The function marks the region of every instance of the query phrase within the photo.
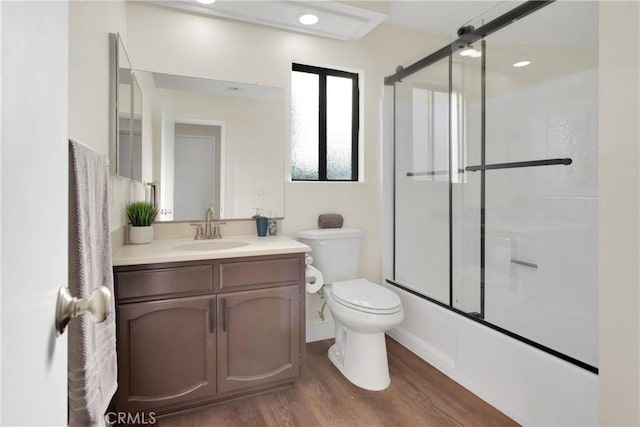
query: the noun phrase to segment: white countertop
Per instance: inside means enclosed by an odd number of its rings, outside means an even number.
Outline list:
[[[312,251],[310,247],[291,238],[283,235],[259,237],[255,235],[236,235],[213,240],[196,240],[192,238],[158,239],[149,244],[139,245],[126,245],[115,249],[112,255],[114,266],[134,265],[171,262],[256,256],[273,255],[292,253],[304,253]],[[176,249],[177,246],[203,242],[243,242],[249,245],[228,249],[204,250],[194,250]]]

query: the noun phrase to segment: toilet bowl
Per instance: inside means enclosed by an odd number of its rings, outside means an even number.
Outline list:
[[[335,344],[330,347],[327,355],[331,361],[346,378],[359,387],[370,390],[384,390],[390,383],[385,338],[385,332],[399,324],[403,320],[404,315],[400,299],[394,292],[380,285],[358,277],[361,247],[364,235],[361,229],[324,229],[304,230],[297,233],[297,239],[312,247],[313,264],[323,275],[326,283],[322,291],[335,322]]]
[[[343,282],[337,282],[324,288],[324,295],[335,322],[335,344],[330,347],[327,355],[331,361],[346,378],[359,387],[369,390],[382,390],[387,388],[390,383],[385,338],[385,332],[399,324],[403,320],[404,315],[398,295],[387,289],[364,279],[357,279]]]

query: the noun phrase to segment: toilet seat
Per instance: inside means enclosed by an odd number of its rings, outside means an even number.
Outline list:
[[[401,310],[401,302],[399,297],[393,292],[377,284],[375,284],[365,279],[354,279],[345,281],[335,282],[331,285],[330,290],[332,295],[337,302],[342,305],[358,311],[374,314],[394,314]]]

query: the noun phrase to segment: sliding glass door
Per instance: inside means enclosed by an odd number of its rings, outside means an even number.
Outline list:
[[[395,278],[406,286],[420,293],[445,303],[450,301],[449,273],[450,263],[449,206],[449,62],[447,58],[414,74],[395,85],[395,128],[396,132],[395,201]]]
[[[516,20],[510,17],[498,25],[494,21],[469,28],[471,36],[440,52],[435,61],[393,81],[395,93],[395,229],[394,276],[390,283],[589,370],[598,371],[598,256],[597,252],[598,156],[598,55],[597,2],[560,2],[533,9]]]

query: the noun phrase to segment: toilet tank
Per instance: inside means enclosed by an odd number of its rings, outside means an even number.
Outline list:
[[[363,237],[363,231],[358,229],[341,228],[333,229],[312,229],[299,231],[296,236],[298,240],[312,248],[313,265],[322,272],[325,282],[329,284],[338,281],[348,280],[358,278],[360,257]]]

